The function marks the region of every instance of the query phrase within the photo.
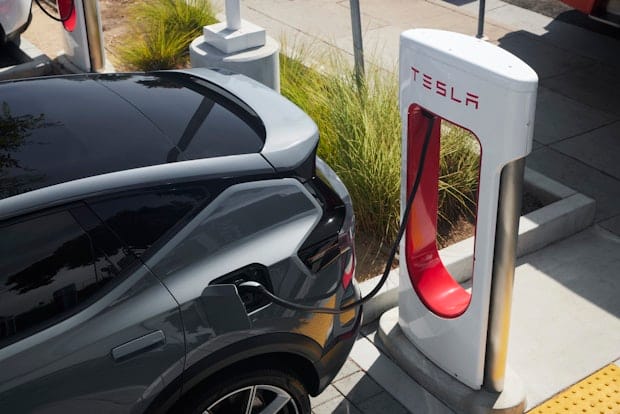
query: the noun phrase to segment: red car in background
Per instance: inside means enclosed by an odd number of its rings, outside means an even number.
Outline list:
[[[564,3],[582,12],[587,14],[596,19],[600,20],[618,27],[620,27],[620,0],[560,0]]]

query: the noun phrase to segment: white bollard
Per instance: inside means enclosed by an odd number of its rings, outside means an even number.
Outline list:
[[[203,36],[194,39],[189,48],[191,67],[202,67],[219,68],[243,74],[279,92],[280,88],[279,71],[279,56],[280,46],[277,41],[267,36],[263,28],[241,19],[239,0],[226,0],[226,22],[205,26],[203,30]]]
[[[235,30],[239,30],[241,27],[241,23],[240,4],[239,0],[226,0],[225,6],[227,29],[234,31]]]

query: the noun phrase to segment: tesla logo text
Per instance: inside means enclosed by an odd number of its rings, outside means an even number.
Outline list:
[[[424,88],[439,95],[447,98],[456,103],[465,105],[466,106],[470,106],[478,110],[479,106],[479,96],[470,92],[466,92],[464,95],[455,90],[455,87],[437,79],[435,79],[430,75],[426,73],[421,73],[420,70],[412,66],[412,74],[414,82],[420,82]]]

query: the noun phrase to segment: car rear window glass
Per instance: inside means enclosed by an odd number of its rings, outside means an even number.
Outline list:
[[[176,147],[168,156],[168,162],[213,157],[260,152],[265,142],[265,131],[259,117],[253,110],[227,91],[201,79],[174,72],[162,72],[155,75],[135,76],[125,78],[121,75],[100,77],[100,82],[109,89],[116,92],[137,108],[163,132],[169,137]]]
[[[124,256],[117,246],[114,248],[99,246],[97,240],[103,236],[101,231],[107,231],[100,226],[98,235],[89,234],[78,223],[70,211],[61,211],[34,217],[0,226],[0,347],[32,333],[68,316],[95,297],[105,286],[119,274],[119,264]]]
[[[174,146],[158,128],[131,105],[114,93],[87,77],[73,77],[22,81],[3,85],[0,89],[0,198],[6,197],[71,180],[122,170],[166,163],[166,156]]]
[[[169,187],[136,191],[101,200],[93,200],[88,203],[97,216],[119,237],[136,256],[141,257],[154,245],[167,239],[197,210],[198,206],[203,205],[207,199],[207,192],[205,188],[198,186],[180,187]]]
[[[265,130],[260,119],[252,109],[225,90],[198,78],[175,72],[164,72],[150,75],[136,74],[83,75],[19,81],[0,84],[0,199],[64,182],[107,173],[186,160],[260,152],[264,144]]]

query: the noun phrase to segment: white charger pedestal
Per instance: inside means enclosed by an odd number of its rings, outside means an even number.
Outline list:
[[[521,414],[525,407],[525,396],[520,380],[507,366],[508,343],[523,172],[526,156],[531,152],[538,79],[536,72],[519,58],[492,44],[463,34],[431,29],[413,29],[401,33],[399,72],[400,107],[402,127],[401,213],[416,187],[400,249],[399,307],[382,315],[378,334],[387,350],[414,379],[458,414]],[[437,248],[437,230],[439,179],[442,120],[469,131],[476,139],[479,150],[479,170],[471,289],[467,289],[456,281],[442,261]]]
[[[103,43],[103,32],[100,13],[99,0],[56,0],[59,15],[68,17],[63,23],[63,51],[59,56],[61,65],[73,73],[92,72],[109,72],[115,69],[106,61]]]
[[[272,38],[267,36],[264,29],[240,18],[238,1],[227,1],[227,22],[203,27],[203,36],[197,38],[191,43],[189,49],[191,66],[196,67],[219,68],[245,75],[279,92],[280,91],[279,58],[280,44]]]

